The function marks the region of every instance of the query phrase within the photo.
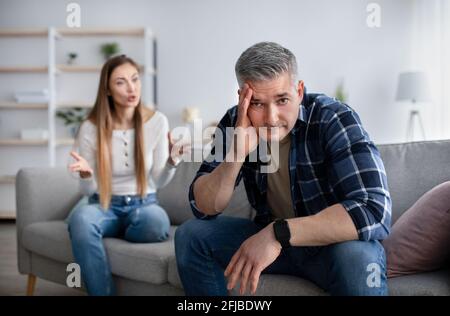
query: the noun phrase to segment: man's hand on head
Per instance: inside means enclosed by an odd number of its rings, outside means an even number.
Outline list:
[[[253,91],[249,85],[245,83],[239,93],[239,99],[237,121],[235,127],[235,131],[231,148],[232,157],[228,157],[226,161],[236,161],[243,162],[249,153],[256,149],[259,141],[257,133],[255,128],[252,124],[248,114],[248,110],[253,93]]]
[[[256,234],[247,239],[236,252],[232,258],[225,271],[225,276],[228,277],[228,282],[227,289],[230,290],[234,288],[239,280],[240,282],[240,294],[243,295],[249,287],[251,294],[255,294],[261,273],[268,266],[275,261],[280,254],[281,250],[281,245],[275,238],[273,230],[273,224],[270,224]]]

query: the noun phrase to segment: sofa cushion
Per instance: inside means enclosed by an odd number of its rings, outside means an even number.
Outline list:
[[[435,186],[450,179],[449,156],[450,158],[450,140],[440,140],[436,141],[415,142],[396,144],[386,144],[377,146],[379,150],[386,169],[388,181],[389,189],[392,199],[392,224],[395,224],[396,220],[417,201],[418,198]]]
[[[175,253],[173,256],[169,258],[168,265],[168,282],[172,285],[178,288],[182,289],[183,287],[178,273],[176,260]]]
[[[168,267],[168,259],[175,254],[173,239],[176,227],[172,226],[169,239],[163,242],[155,243],[132,243],[122,239],[112,238],[105,238],[105,247],[111,263],[111,269],[112,273],[132,280],[136,280],[148,282],[154,284],[160,284],[167,283]]]
[[[39,222],[31,224],[25,227],[22,233],[23,246],[27,249],[40,255],[62,262],[67,263],[74,262],[74,258],[72,252],[71,244],[69,235],[67,225],[64,221],[49,221],[47,222]]]
[[[440,184],[425,194],[407,211],[402,215],[394,225],[390,236],[382,243],[386,251],[388,277],[394,277],[439,269],[443,267],[450,255],[450,181]]]
[[[168,185],[158,190],[157,194],[160,205],[166,210],[173,225],[179,225],[186,221],[194,216],[191,209],[188,196],[190,185],[200,166],[200,163],[188,162],[181,162],[177,168],[174,177]],[[228,206],[223,213],[232,216],[247,218],[251,218],[253,214],[253,210],[248,201],[243,181],[240,184],[235,190]]]
[[[421,273],[393,278],[388,279],[389,295],[394,296],[450,296],[450,270],[448,269],[430,272]]]
[[[174,256],[174,249],[173,238],[176,227],[172,226],[169,239],[167,241],[159,243],[131,243],[121,239],[113,238],[104,238],[104,244],[110,261],[112,273],[129,279],[143,281],[155,284],[162,284],[167,282],[168,268],[168,261],[170,257]],[[64,221],[51,221],[47,222],[38,222],[25,227],[22,237],[23,239],[23,246],[30,251],[45,257],[53,259],[60,262],[67,263],[74,262],[67,225]]]

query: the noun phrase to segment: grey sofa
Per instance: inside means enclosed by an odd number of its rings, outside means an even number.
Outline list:
[[[80,198],[77,181],[71,177],[65,169],[35,168],[25,168],[18,172],[16,184],[17,200],[17,222],[18,266],[20,273],[29,275],[28,294],[32,294],[35,278],[40,278],[64,284],[68,275],[66,268],[68,263],[74,262],[65,218]],[[171,238],[166,242],[150,244],[135,244],[114,238],[105,238],[104,242],[110,261],[111,268],[117,285],[118,295],[184,295],[177,271],[174,250],[173,237],[177,226],[193,216],[188,203],[187,194],[188,187],[200,163],[181,163],[173,181],[158,192],[160,203],[167,210],[172,223]],[[393,201],[393,222],[423,194],[437,184],[450,180],[450,141],[421,142],[378,146],[381,152],[387,170],[388,180]],[[442,270],[389,279],[389,290],[391,295],[450,295],[450,267],[446,267]],[[259,295],[323,295],[327,294],[309,281],[295,277],[280,275],[262,275],[257,293]],[[242,183],[237,189],[229,206],[225,212],[230,215],[251,218],[253,213],[247,201]]]

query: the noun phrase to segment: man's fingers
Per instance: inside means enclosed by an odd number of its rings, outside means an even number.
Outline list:
[[[253,296],[256,292],[256,291],[258,285],[261,272],[261,269],[258,267],[254,267],[254,269],[252,270],[249,282],[250,282],[250,291]]]
[[[244,99],[247,92],[248,86],[247,82],[246,84],[245,82],[243,86],[241,90],[240,88],[239,99],[239,105],[241,104]]]
[[[240,248],[233,256],[230,261],[224,273],[225,277],[228,277],[233,270],[234,268],[234,266],[238,259],[240,255]]]
[[[241,104],[242,108],[242,109],[244,112],[243,114],[247,115],[247,110],[250,103],[251,98],[253,93],[251,88],[248,88],[246,91],[244,98]]]
[[[242,270],[246,262],[246,261],[241,255],[238,260],[229,279],[227,289],[230,290],[234,288],[241,277]]]
[[[244,267],[242,274],[240,286],[240,295],[246,294],[245,293],[247,288],[247,284],[249,279],[250,272],[251,272],[253,267],[252,264],[247,261],[247,262]]]

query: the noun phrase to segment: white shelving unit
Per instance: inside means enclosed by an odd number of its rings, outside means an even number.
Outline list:
[[[98,77],[102,64],[97,62],[75,65],[67,65],[58,60],[58,45],[60,41],[84,38],[100,38],[109,40],[128,37],[137,38],[142,41],[143,56],[139,62],[142,81],[142,97],[145,104],[150,107],[157,107],[157,70],[156,39],[150,29],[146,28],[93,28],[71,29],[50,27],[46,29],[0,29],[0,42],[5,39],[13,39],[23,41],[38,39],[47,42],[47,65],[0,65],[0,78],[13,74],[17,76],[32,76],[37,75],[46,76],[47,82],[43,87],[48,89],[50,99],[45,103],[17,103],[12,100],[0,100],[0,120],[7,120],[11,112],[19,112],[29,116],[38,113],[46,112],[47,122],[41,127],[48,130],[48,140],[23,140],[18,137],[6,137],[0,134],[0,162],[8,162],[9,155],[3,153],[16,153],[24,147],[29,148],[47,148],[47,162],[43,165],[53,167],[57,166],[57,149],[63,147],[67,147],[67,153],[74,140],[66,135],[58,135],[57,126],[56,110],[79,107],[88,109],[92,107],[95,100],[88,101],[84,100],[64,100],[60,101],[58,97],[61,92],[57,85],[60,76],[93,75]],[[0,198],[5,198],[5,194],[15,203],[15,196],[10,196],[14,190],[15,182],[15,175],[22,166],[19,162],[10,170],[0,172]],[[15,207],[0,205],[0,218],[15,218]],[[27,162],[27,166],[42,166],[42,163],[33,164],[33,161]],[[21,157],[21,161],[27,157]],[[43,78],[36,78],[37,81]]]

